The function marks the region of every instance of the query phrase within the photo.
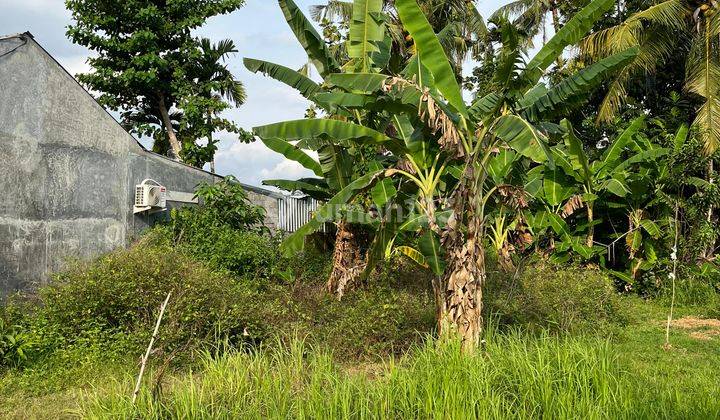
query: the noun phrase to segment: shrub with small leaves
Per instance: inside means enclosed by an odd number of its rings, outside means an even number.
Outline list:
[[[527,268],[516,276],[510,276],[497,272],[489,274],[487,287],[485,291],[486,303],[485,311],[490,315],[498,316],[502,322],[534,328],[539,328],[565,332],[593,332],[602,331],[623,319],[619,299],[611,281],[606,274],[597,269],[557,266],[543,262],[539,262]]]
[[[147,238],[128,250],[118,250],[91,262],[79,262],[57,275],[52,284],[39,290],[41,308],[36,316],[55,328],[62,339],[70,343],[90,337],[101,335],[109,340],[118,339],[136,351],[146,345],[158,315],[159,306],[170,291],[171,295],[162,323],[162,329],[155,348],[167,355],[191,353],[186,351],[225,339],[232,343],[263,338],[263,323],[257,307],[261,302],[256,298],[257,288],[253,283],[220,271],[213,271],[204,264],[173,248]]]
[[[26,360],[28,351],[31,345],[29,338],[29,334],[19,326],[15,325],[11,325],[9,321],[0,316],[0,368],[18,366]]]
[[[245,191],[233,176],[227,176],[221,181],[214,183],[203,182],[196,188],[196,197],[202,201],[204,210],[219,225],[226,225],[235,229],[262,230],[265,213],[265,209],[250,202]]]

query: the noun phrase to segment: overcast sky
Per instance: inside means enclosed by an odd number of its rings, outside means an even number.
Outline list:
[[[243,67],[242,57],[251,57],[274,62],[293,68],[300,68],[308,59],[287,25],[275,0],[248,0],[244,7],[229,15],[219,16],[211,20],[197,33],[214,41],[226,38],[232,39],[240,52],[229,60],[229,66],[238,79],[243,81],[248,95],[247,103],[240,108],[229,112],[229,117],[244,128],[291,119],[303,118],[308,102],[291,88],[264,76],[251,73]],[[36,40],[72,74],[89,70],[85,62],[89,52],[85,48],[73,44],[65,36],[66,27],[71,21],[69,12],[65,9],[63,0],[0,0],[0,35],[29,31],[34,35]],[[253,185],[261,185],[262,179],[285,178],[291,179],[310,175],[308,171],[296,164],[269,150],[259,141],[249,145],[237,143],[230,135],[224,135],[216,159],[217,169],[222,175],[232,174],[241,181]],[[480,3],[479,9],[485,18],[504,0],[488,0]],[[324,0],[296,0],[297,5],[307,12],[310,5],[324,2]]]

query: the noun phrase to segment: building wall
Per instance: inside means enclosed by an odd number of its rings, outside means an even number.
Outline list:
[[[50,273],[59,269],[68,258],[88,258],[125,245],[153,221],[146,216],[132,214],[134,186],[146,178],[155,179],[172,191],[192,192],[199,182],[217,180],[219,177],[146,151],[50,56],[29,36],[0,38],[0,166],[0,297],[17,290],[28,290],[48,280]],[[252,201],[266,207],[269,227],[277,227],[278,194],[253,187],[248,193]]]

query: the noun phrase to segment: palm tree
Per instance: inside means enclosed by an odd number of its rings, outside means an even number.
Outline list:
[[[444,48],[446,54],[450,59],[457,76],[462,78],[462,68],[464,60],[471,54],[477,56],[482,47],[487,30],[483,19],[475,5],[476,1],[460,0],[426,0],[419,3],[420,7]],[[382,0],[382,9],[388,18],[386,22],[388,34],[392,39],[392,51],[402,57],[401,64],[407,64],[415,54],[415,49],[411,38],[404,29],[395,7],[395,0]],[[352,1],[334,0],[329,0],[323,5],[316,5],[311,7],[311,15],[315,21],[320,22],[337,21],[346,22],[352,22]]]
[[[703,144],[704,153],[710,157],[720,146],[720,8],[717,3],[692,0],[665,0],[634,14],[618,25],[591,34],[582,44],[582,51],[590,57],[598,58],[631,46],[639,46],[640,52],[637,57],[625,67],[611,83],[598,114],[598,122],[609,122],[618,111],[627,95],[626,90],[632,76],[644,73],[655,73],[670,58],[679,52],[685,56],[685,91],[700,99],[701,104],[697,110],[693,123]],[[709,159],[707,171],[708,182],[714,183],[713,159]],[[707,213],[707,220],[710,224],[713,219],[713,208],[710,204]],[[715,248],[712,243],[708,250]]]
[[[596,59],[633,46],[639,47],[639,54],[614,78],[602,103],[598,116],[598,122],[608,122],[616,115],[627,96],[626,89],[631,77],[638,74],[656,72],[674,53],[686,54],[686,67],[685,90],[704,99],[697,113],[695,123],[700,129],[706,153],[712,154],[720,144],[720,129],[712,117],[720,114],[720,103],[717,98],[720,90],[720,47],[718,36],[720,32],[720,11],[710,3],[704,3],[691,0],[666,0],[634,14],[618,25],[598,31],[588,36],[581,44],[581,51],[588,56]]]
[[[180,135],[183,139],[183,159],[188,163],[201,167],[204,163],[209,161],[211,165],[211,172],[215,173],[214,157],[217,141],[213,139],[213,133],[219,129],[231,131],[238,131],[236,125],[226,119],[218,117],[221,112],[232,106],[237,107],[243,104],[246,98],[246,94],[242,82],[236,80],[225,63],[228,56],[237,52],[234,42],[229,39],[222,40],[214,45],[208,38],[203,38],[185,70],[187,78],[190,82],[191,90],[190,98],[183,101],[184,105],[193,104],[184,113]],[[197,146],[196,140],[205,137],[209,142],[204,146]]]
[[[491,17],[490,21],[502,15],[515,18],[513,23],[527,35],[529,41],[538,34],[542,32],[543,44],[547,42],[547,18],[549,14],[551,18],[553,31],[557,32],[560,28],[559,4],[558,0],[516,0],[498,8]]]

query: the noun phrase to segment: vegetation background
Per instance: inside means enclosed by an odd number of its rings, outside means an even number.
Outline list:
[[[101,52],[81,81],[101,93],[105,105],[122,111],[124,122],[188,163],[203,165],[215,156],[213,135],[219,128],[237,133],[240,141],[261,140],[267,147],[313,171],[315,178],[265,181],[282,189],[302,191],[327,202],[305,227],[285,237],[262,226],[263,209],[252,205],[234,179],[198,186],[199,207],[174,210],[167,222],[148,231],[131,247],[88,261],[73,262],[37,293],[9,297],[0,311],[0,408],[8,417],[173,418],[354,418],[377,417],[444,418],[714,418],[720,416],[717,370],[720,366],[720,272],[717,267],[716,109],[718,53],[716,5],[681,0],[612,2],[608,0],[511,3],[485,20],[470,1],[331,1],[312,9],[322,34],[291,0],[279,0],[279,6],[311,63],[300,71],[259,59],[245,59],[247,67],[291,86],[313,102],[305,119],[255,127],[252,134],[221,118],[224,110],[242,102],[241,86],[222,63],[234,49],[231,41],[215,43],[191,35],[208,17],[238,9],[244,2],[185,0],[163,6],[138,0],[119,10],[104,0],[68,0],[75,22],[67,35]],[[132,394],[139,359],[152,335],[160,303],[171,292],[137,403]],[[481,61],[470,78],[463,77],[462,68],[469,56]],[[322,83],[307,76],[310,65],[321,75]],[[472,105],[465,104],[463,90],[474,92]],[[331,237],[320,231],[331,222]]]

